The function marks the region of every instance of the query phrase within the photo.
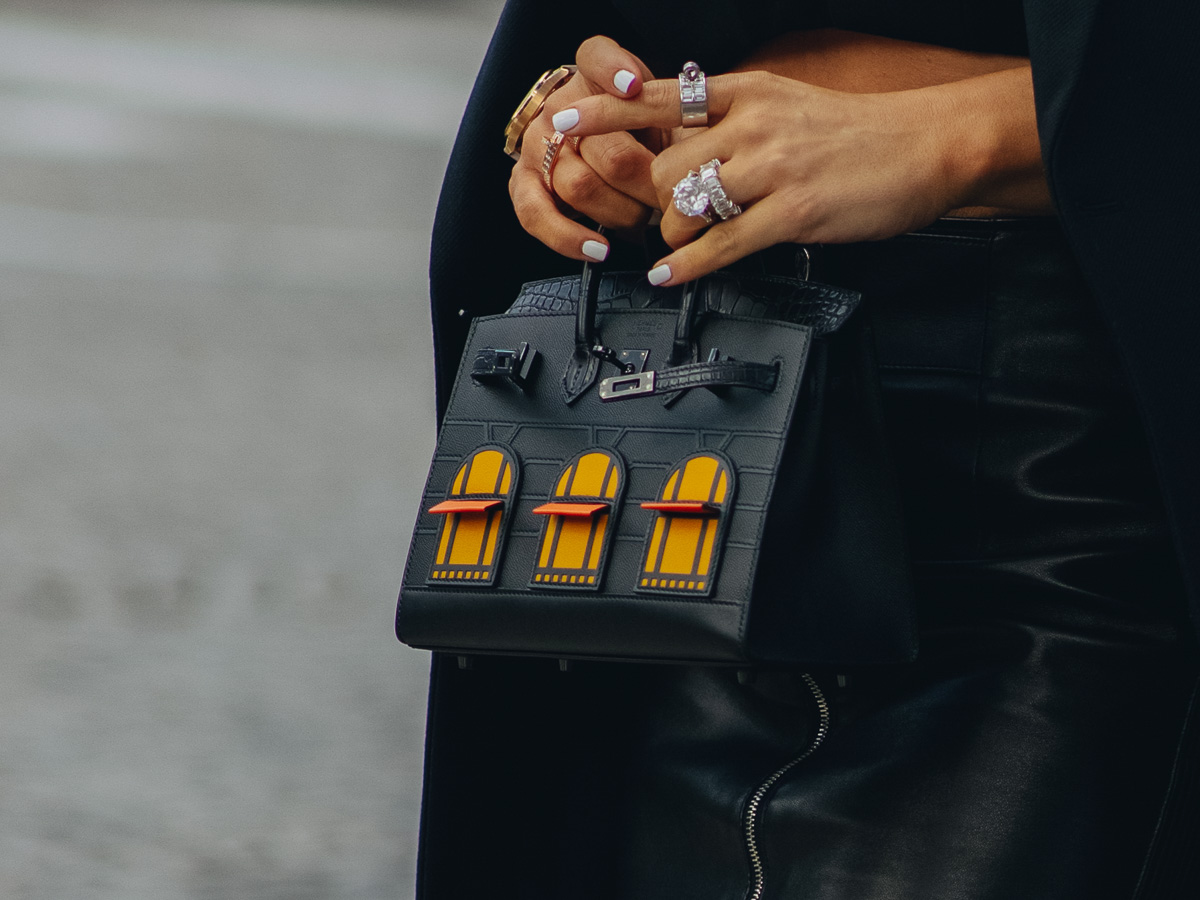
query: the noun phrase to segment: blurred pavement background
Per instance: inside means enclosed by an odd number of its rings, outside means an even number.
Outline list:
[[[396,587],[433,436],[426,260],[436,192],[462,107],[499,9],[499,0],[376,3],[201,0],[17,0],[0,5],[0,598],[0,896],[14,900],[286,900],[411,898],[427,657],[398,645],[391,630]]]

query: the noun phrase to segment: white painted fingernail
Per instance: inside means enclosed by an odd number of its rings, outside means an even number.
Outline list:
[[[649,271],[647,278],[652,285],[660,285],[670,279],[672,275],[670,267],[665,264],[656,267]]]
[[[620,70],[614,75],[613,82],[616,88],[623,94],[628,93],[630,86],[636,77],[635,73],[627,70]]]
[[[553,127],[558,131],[565,133],[569,131],[577,125],[579,121],[579,114],[577,110],[573,108],[569,108],[556,113],[552,118]]]
[[[608,255],[609,249],[608,245],[598,241],[592,240],[586,240],[582,246],[582,252],[591,259],[597,261],[604,261]]]

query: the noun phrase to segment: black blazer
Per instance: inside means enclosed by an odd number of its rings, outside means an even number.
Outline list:
[[[1025,0],[1043,154],[1057,207],[1076,256],[1115,339],[1143,415],[1191,601],[1192,623],[1200,630],[1200,381],[1197,345],[1200,336],[1200,141],[1197,134],[1200,88],[1194,49],[1200,33],[1200,5],[1190,0]]]
[[[1194,0],[1024,0],[1043,154],[1055,202],[1077,258],[1114,337],[1144,419],[1191,601],[1193,622],[1200,633],[1200,352],[1200,139],[1197,135],[1200,83],[1193,47],[1200,34],[1200,4]],[[434,227],[431,275],[439,417],[443,411],[471,317],[504,310],[523,281],[564,272],[564,262],[520,230],[512,213],[506,186],[512,163],[500,152],[500,136],[516,102],[544,69],[568,61],[582,39],[602,31],[635,51],[657,72],[673,72],[684,58],[699,58],[715,73],[746,53],[768,20],[732,0],[670,0],[644,4],[613,0],[607,16],[601,3],[576,4],[547,0],[509,0],[471,96],[450,161]]]

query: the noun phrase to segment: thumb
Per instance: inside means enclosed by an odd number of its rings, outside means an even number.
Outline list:
[[[637,56],[621,47],[612,39],[602,36],[596,36],[586,40],[577,51],[576,63],[582,76],[601,90],[616,97],[632,97],[640,93],[643,83],[654,76]]]

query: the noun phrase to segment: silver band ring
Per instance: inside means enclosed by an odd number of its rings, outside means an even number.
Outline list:
[[[694,61],[688,61],[684,66],[678,77],[680,94],[682,127],[699,127],[708,125],[708,106],[705,74]]]
[[[721,165],[719,159],[714,159],[700,167],[699,174],[699,180],[708,196],[712,211],[723,220],[737,216],[743,212],[742,208],[728,197],[719,178],[719,173]]]
[[[673,202],[676,209],[685,216],[701,218],[707,224],[711,224],[716,220],[710,209],[711,200],[709,195],[701,181],[699,174],[693,169],[673,187]]]
[[[557,161],[559,151],[566,136],[561,132],[555,131],[552,136],[543,138],[545,149],[541,165],[542,179],[548,192],[554,194],[552,183],[552,174]]]

